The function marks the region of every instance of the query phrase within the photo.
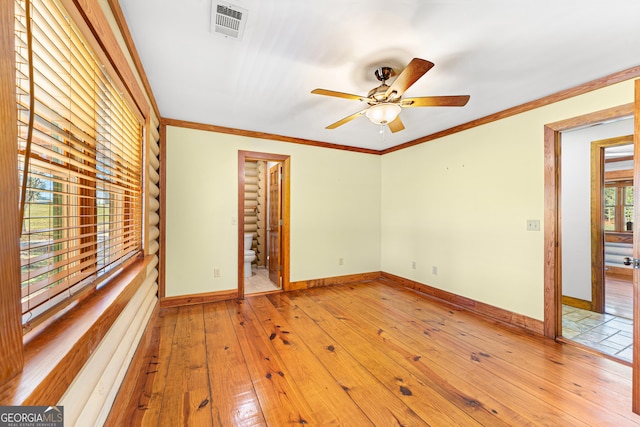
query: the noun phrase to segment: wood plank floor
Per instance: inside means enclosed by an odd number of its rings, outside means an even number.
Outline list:
[[[632,280],[609,276],[605,276],[605,313],[629,319],[633,319],[633,285]]]
[[[279,426],[297,425],[320,426],[527,426],[615,426],[640,425],[640,417],[631,412],[631,368],[567,345],[483,319],[386,282],[369,282],[354,285],[329,287],[250,297],[242,302],[227,302],[163,309],[153,334],[155,345],[147,356],[148,370],[141,377],[132,400],[115,406],[106,425],[151,426]]]

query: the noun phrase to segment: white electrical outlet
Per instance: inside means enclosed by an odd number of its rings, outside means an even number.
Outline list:
[[[414,269],[414,271],[417,267],[416,261],[412,261],[412,269]]]
[[[530,231],[540,231],[540,220],[529,219],[528,221],[527,219],[527,230]]]
[[[216,268],[214,268],[214,276],[215,278],[219,278],[221,276],[220,273],[220,269]]]
[[[434,275],[438,275],[438,267],[436,266],[432,266],[432,274]]]
[[[343,265],[344,263],[344,259],[342,258],[338,258],[338,265]]]

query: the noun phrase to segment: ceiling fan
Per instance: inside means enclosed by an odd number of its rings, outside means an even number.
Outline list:
[[[394,70],[389,67],[378,67],[374,73],[376,78],[383,83],[370,91],[367,96],[362,96],[346,93],[323,89],[315,89],[310,93],[366,102],[369,106],[326,127],[326,129],[334,129],[359,117],[365,115],[372,123],[382,126],[387,125],[393,133],[406,129],[399,116],[401,109],[405,108],[439,106],[465,106],[470,97],[468,95],[458,96],[429,96],[425,97],[401,98],[405,91],[434,66],[433,62],[418,58],[413,58],[408,65],[396,78],[390,86],[386,85],[387,80],[395,75]]]

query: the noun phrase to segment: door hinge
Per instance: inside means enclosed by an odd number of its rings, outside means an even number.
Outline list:
[[[633,269],[640,269],[640,259],[636,258],[625,257],[623,263],[628,266],[631,265]]]

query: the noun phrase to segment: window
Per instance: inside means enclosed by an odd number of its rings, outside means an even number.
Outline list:
[[[604,227],[605,231],[632,231],[632,225],[634,213],[634,190],[633,183],[628,181],[618,182],[606,183],[604,191]]]
[[[16,0],[16,72],[18,123],[18,171],[20,182],[25,184],[21,190],[22,232],[20,241],[23,326],[27,328],[41,315],[54,311],[78,295],[94,288],[100,280],[140,252],[142,236],[142,125],[123,97],[97,60],[78,30],[70,21],[67,14],[56,0]]]

